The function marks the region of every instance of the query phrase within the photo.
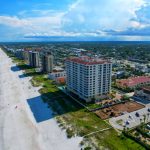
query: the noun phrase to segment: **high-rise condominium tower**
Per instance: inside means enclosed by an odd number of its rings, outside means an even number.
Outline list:
[[[83,57],[76,57],[70,58],[66,60],[66,64],[67,82],[67,89],[72,92],[76,94],[81,98],[85,100],[86,102],[90,102],[91,100],[103,95],[105,95],[109,93],[111,89],[111,79],[112,67],[112,63],[108,60],[104,60],[95,58],[91,58],[86,56],[81,56]]]

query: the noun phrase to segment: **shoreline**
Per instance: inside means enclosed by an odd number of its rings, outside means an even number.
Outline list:
[[[33,102],[32,104],[35,106],[30,108],[32,111],[32,117],[34,115],[37,125],[38,139],[42,139],[42,145],[45,145],[45,148],[42,148],[42,150],[46,150],[47,146],[51,150],[70,150],[70,146],[72,150],[91,149],[97,149],[101,148],[106,149],[121,149],[125,149],[131,148],[129,149],[139,148],[144,149],[141,145],[132,140],[133,139],[128,138],[122,134],[118,134],[113,128],[106,130],[110,127],[109,123],[102,120],[93,113],[87,111],[73,101],[69,97],[59,90],[54,82],[46,78],[45,74],[37,73],[35,69],[27,66],[24,61],[18,59],[12,54],[8,52],[8,53],[4,51],[8,56],[10,58],[15,62],[17,67],[20,68],[21,72],[22,72],[19,76],[19,81],[23,81],[24,79],[28,79],[31,77],[29,81],[24,83],[30,83],[29,91],[36,88],[31,88],[31,83],[35,87],[40,87],[37,94],[26,99]],[[47,106],[53,110],[55,118],[42,118],[46,121],[39,120],[39,118],[35,115],[37,111],[39,112],[45,110],[47,115]],[[41,102],[41,97],[46,106],[46,111],[43,104],[37,105],[33,101],[35,100]],[[92,135],[90,134],[97,133],[98,129],[104,133],[100,134]],[[19,70],[14,68],[10,69],[14,71],[13,74],[16,74]],[[83,137],[87,135],[91,135],[85,138]],[[37,95],[41,95],[40,99]],[[128,144],[128,147],[124,146]],[[40,108],[37,106],[42,106]],[[37,139],[37,137],[33,139]],[[18,74],[17,77],[18,79]]]
[[[67,138],[65,131],[61,130],[58,125],[55,119],[51,117],[51,119],[38,123],[36,122],[33,114],[30,109],[29,105],[28,105],[26,100],[38,97],[40,99],[41,94],[37,91],[41,88],[32,86],[30,81],[31,77],[19,78],[18,76],[23,74],[23,70],[14,71],[10,70],[12,66],[16,66],[8,56],[0,48],[0,57],[3,63],[0,64],[0,82],[1,86],[0,89],[0,99],[4,99],[5,102],[7,98],[7,103],[0,101],[0,137],[0,149],[6,150],[11,147],[11,150],[20,150],[20,148],[23,150],[29,149],[27,150],[46,150],[51,148],[53,150],[60,150],[58,149],[65,150],[70,150],[70,148],[74,150],[79,150],[80,148],[79,144],[82,138],[80,137],[74,137],[70,139]],[[17,136],[17,139],[13,138],[12,142],[8,142],[13,135]],[[19,146],[15,144],[20,142]],[[6,112],[5,116],[1,115]],[[7,92],[4,92],[4,89],[7,90]],[[51,114],[52,116],[52,110],[50,110]],[[13,121],[12,127],[10,126]],[[18,131],[22,133],[20,135]],[[18,107],[15,109],[16,105]],[[12,77],[10,81],[10,77]],[[9,118],[11,115],[11,119]]]

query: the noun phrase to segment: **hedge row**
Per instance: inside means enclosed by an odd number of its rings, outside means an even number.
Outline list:
[[[149,135],[139,127],[135,129],[137,130],[137,131],[141,133],[144,137],[146,137],[150,138],[150,135]]]
[[[135,141],[141,145],[145,148],[147,149],[145,150],[150,150],[150,146],[148,144],[144,143],[135,137],[134,137],[128,132],[123,131],[123,134],[127,137]]]

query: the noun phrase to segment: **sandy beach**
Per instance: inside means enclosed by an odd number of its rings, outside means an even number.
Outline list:
[[[19,78],[24,72],[20,71],[8,56],[0,49],[0,150],[80,150],[79,144],[83,138],[78,137],[67,139],[65,132],[60,129],[52,115],[52,111],[42,102],[40,95],[38,91],[39,88],[33,87],[30,82],[30,77]],[[48,118],[44,120],[38,122],[35,118],[35,114],[31,110],[29,103],[28,105],[28,100],[32,101],[32,100],[36,101],[37,99],[40,103],[40,106],[34,104],[32,107],[38,112],[41,117],[45,117],[43,113],[44,113],[43,109],[45,109]]]

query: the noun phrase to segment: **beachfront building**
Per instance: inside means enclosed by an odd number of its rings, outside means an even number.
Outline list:
[[[66,81],[66,77],[57,77],[55,81],[56,81],[57,84],[65,85]]]
[[[22,49],[16,49],[14,52],[15,56],[20,59],[24,59],[24,55],[22,54],[24,54],[24,50]]]
[[[117,87],[124,89],[128,88],[133,89],[137,87],[139,87],[145,85],[150,84],[150,77],[148,76],[139,76],[135,77],[131,77],[127,79],[125,79],[117,80],[116,83]]]
[[[40,55],[39,51],[29,51],[28,56],[29,54],[28,59],[29,59],[28,62],[29,64],[28,65],[32,67],[38,68],[41,67],[41,62]]]
[[[48,73],[52,72],[53,68],[53,54],[52,56],[51,52],[42,52],[41,55],[41,67],[42,71]]]
[[[23,53],[23,57],[26,64],[29,64],[29,52],[28,51],[24,49]]]
[[[49,79],[53,80],[58,84],[65,84],[66,80],[66,71],[64,71],[64,69],[62,67],[56,66],[53,68],[53,72],[49,73],[49,76],[48,74]]]
[[[58,72],[53,72],[49,74],[49,79],[55,80],[56,78],[65,77],[66,77],[66,71],[60,71]]]
[[[66,81],[67,85],[67,89],[71,92],[75,93],[76,94],[87,102],[89,102],[99,97],[107,94],[110,93],[111,87],[111,80],[112,68],[112,64],[109,60],[105,60],[87,57],[88,56],[83,56],[81,57],[76,57],[70,58],[66,60],[66,73],[67,79]]]

